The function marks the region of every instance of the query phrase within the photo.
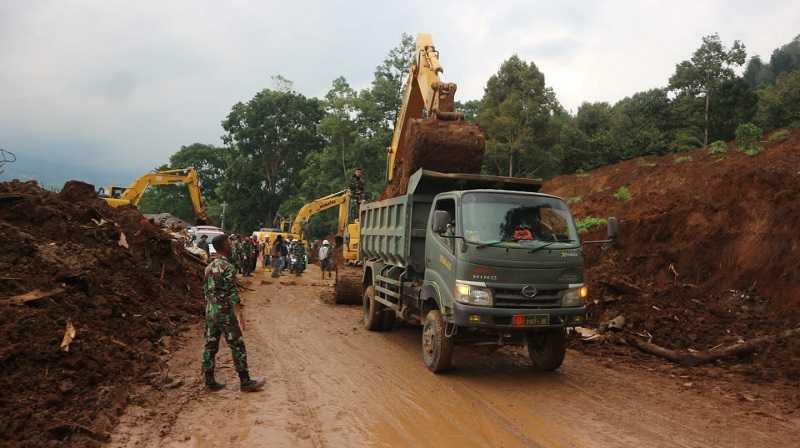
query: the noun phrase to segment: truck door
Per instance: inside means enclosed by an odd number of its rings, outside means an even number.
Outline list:
[[[456,203],[454,197],[440,196],[435,199],[435,203],[431,210],[431,216],[438,210],[443,210],[448,212],[451,218],[451,224],[444,235],[437,234],[433,228],[433,220],[429,218],[426,232],[428,236],[426,240],[431,242],[426,245],[426,269],[425,278],[435,284],[440,296],[441,303],[443,308],[449,308],[453,298],[453,290],[455,283],[456,261],[455,251],[456,243],[455,238],[447,238],[458,234],[456,227],[457,220],[456,215]],[[448,310],[443,309],[443,314],[448,314]]]

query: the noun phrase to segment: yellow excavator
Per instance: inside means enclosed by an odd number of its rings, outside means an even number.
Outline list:
[[[358,258],[358,251],[359,229],[357,221],[353,223],[348,222],[348,214],[350,206],[351,194],[350,190],[346,189],[311,201],[303,206],[297,213],[293,221],[291,229],[291,233],[299,236],[300,241],[306,241],[303,227],[313,215],[338,206],[338,222],[336,234],[336,245],[341,247],[345,264],[352,264],[356,262]]]
[[[405,194],[410,176],[420,168],[447,173],[480,173],[485,151],[485,136],[477,124],[465,121],[462,113],[455,111],[455,100],[456,84],[443,82],[439,77],[444,71],[439,61],[439,53],[433,45],[431,33],[418,33],[416,41],[416,51],[409,69],[399,113],[394,127],[391,144],[387,149],[386,184],[380,199],[392,198]],[[361,271],[345,266],[340,269],[337,265],[336,303],[361,303]]]
[[[400,109],[394,129],[391,144],[387,149],[386,186],[382,199],[405,194],[408,178],[420,168],[442,172],[479,173],[485,150],[485,136],[476,124],[465,121],[462,113],[455,111],[455,100],[456,84],[443,82],[439,75],[444,72],[439,60],[439,54],[433,45],[430,33],[418,33],[416,41],[416,52],[409,70]]]
[[[151,186],[186,184],[197,220],[197,224],[210,224],[211,220],[204,209],[196,169],[191,168],[162,171],[154,171],[141,176],[126,187],[112,186],[102,187],[97,194],[113,207],[125,205],[132,205],[137,206],[147,188]]]

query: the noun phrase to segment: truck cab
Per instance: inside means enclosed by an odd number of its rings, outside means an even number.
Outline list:
[[[459,326],[476,328],[566,326],[583,323],[585,312],[584,299],[589,293],[583,282],[583,255],[574,221],[566,204],[557,197],[536,193],[513,192],[498,190],[470,190],[445,193],[435,196],[427,230],[425,283],[439,292],[438,297],[443,314]]]
[[[421,323],[423,327],[422,344],[423,360],[430,370],[437,372],[450,368],[453,346],[463,344],[527,345],[533,366],[540,370],[556,370],[563,361],[566,345],[566,328],[584,323],[589,292],[583,279],[584,261],[582,247],[575,223],[566,203],[559,197],[538,193],[539,181],[492,176],[446,174],[420,171],[411,178],[407,195],[363,206],[361,212],[361,254],[364,259],[364,322],[369,330],[390,330],[395,319]],[[610,218],[608,243],[616,238],[616,221]]]

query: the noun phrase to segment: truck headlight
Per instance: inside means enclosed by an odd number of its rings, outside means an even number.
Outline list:
[[[482,306],[493,306],[493,296],[491,290],[487,288],[469,285],[468,284],[456,283],[455,300],[462,304]]]
[[[568,289],[563,292],[562,299],[562,307],[577,307],[583,305],[583,301],[588,295],[588,287],[581,285],[583,286]]]

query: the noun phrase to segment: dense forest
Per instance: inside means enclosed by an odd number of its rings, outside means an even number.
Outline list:
[[[736,137],[786,127],[800,127],[800,36],[774,50],[767,63],[758,56],[747,57],[745,45],[737,40],[727,46],[717,34],[703,37],[699,47],[688,59],[677,63],[667,85],[636,93],[613,104],[605,102],[583,103],[574,114],[565,110],[535,63],[512,55],[487,82],[481,99],[459,103],[457,107],[471,120],[476,121],[487,134],[487,151],[483,169],[485,173],[543,178],[583,171],[643,155],[686,151]],[[222,122],[223,146],[196,143],[181,147],[161,169],[193,166],[198,169],[207,208],[218,224],[224,219],[224,228],[247,233],[259,227],[270,227],[277,216],[290,216],[309,200],[344,189],[355,166],[364,168],[368,195],[375,197],[383,187],[386,151],[400,104],[405,71],[414,51],[414,39],[406,34],[377,67],[370,87],[357,91],[342,77],[333,80],[325,98],[306,97],[293,89],[292,82],[280,76],[273,77],[273,86],[256,93],[249,101],[235,103]],[[145,212],[169,212],[190,221],[194,218],[185,190],[179,187],[162,187],[148,192],[139,207]],[[333,231],[333,217],[324,215],[310,223],[307,233],[322,236]]]

